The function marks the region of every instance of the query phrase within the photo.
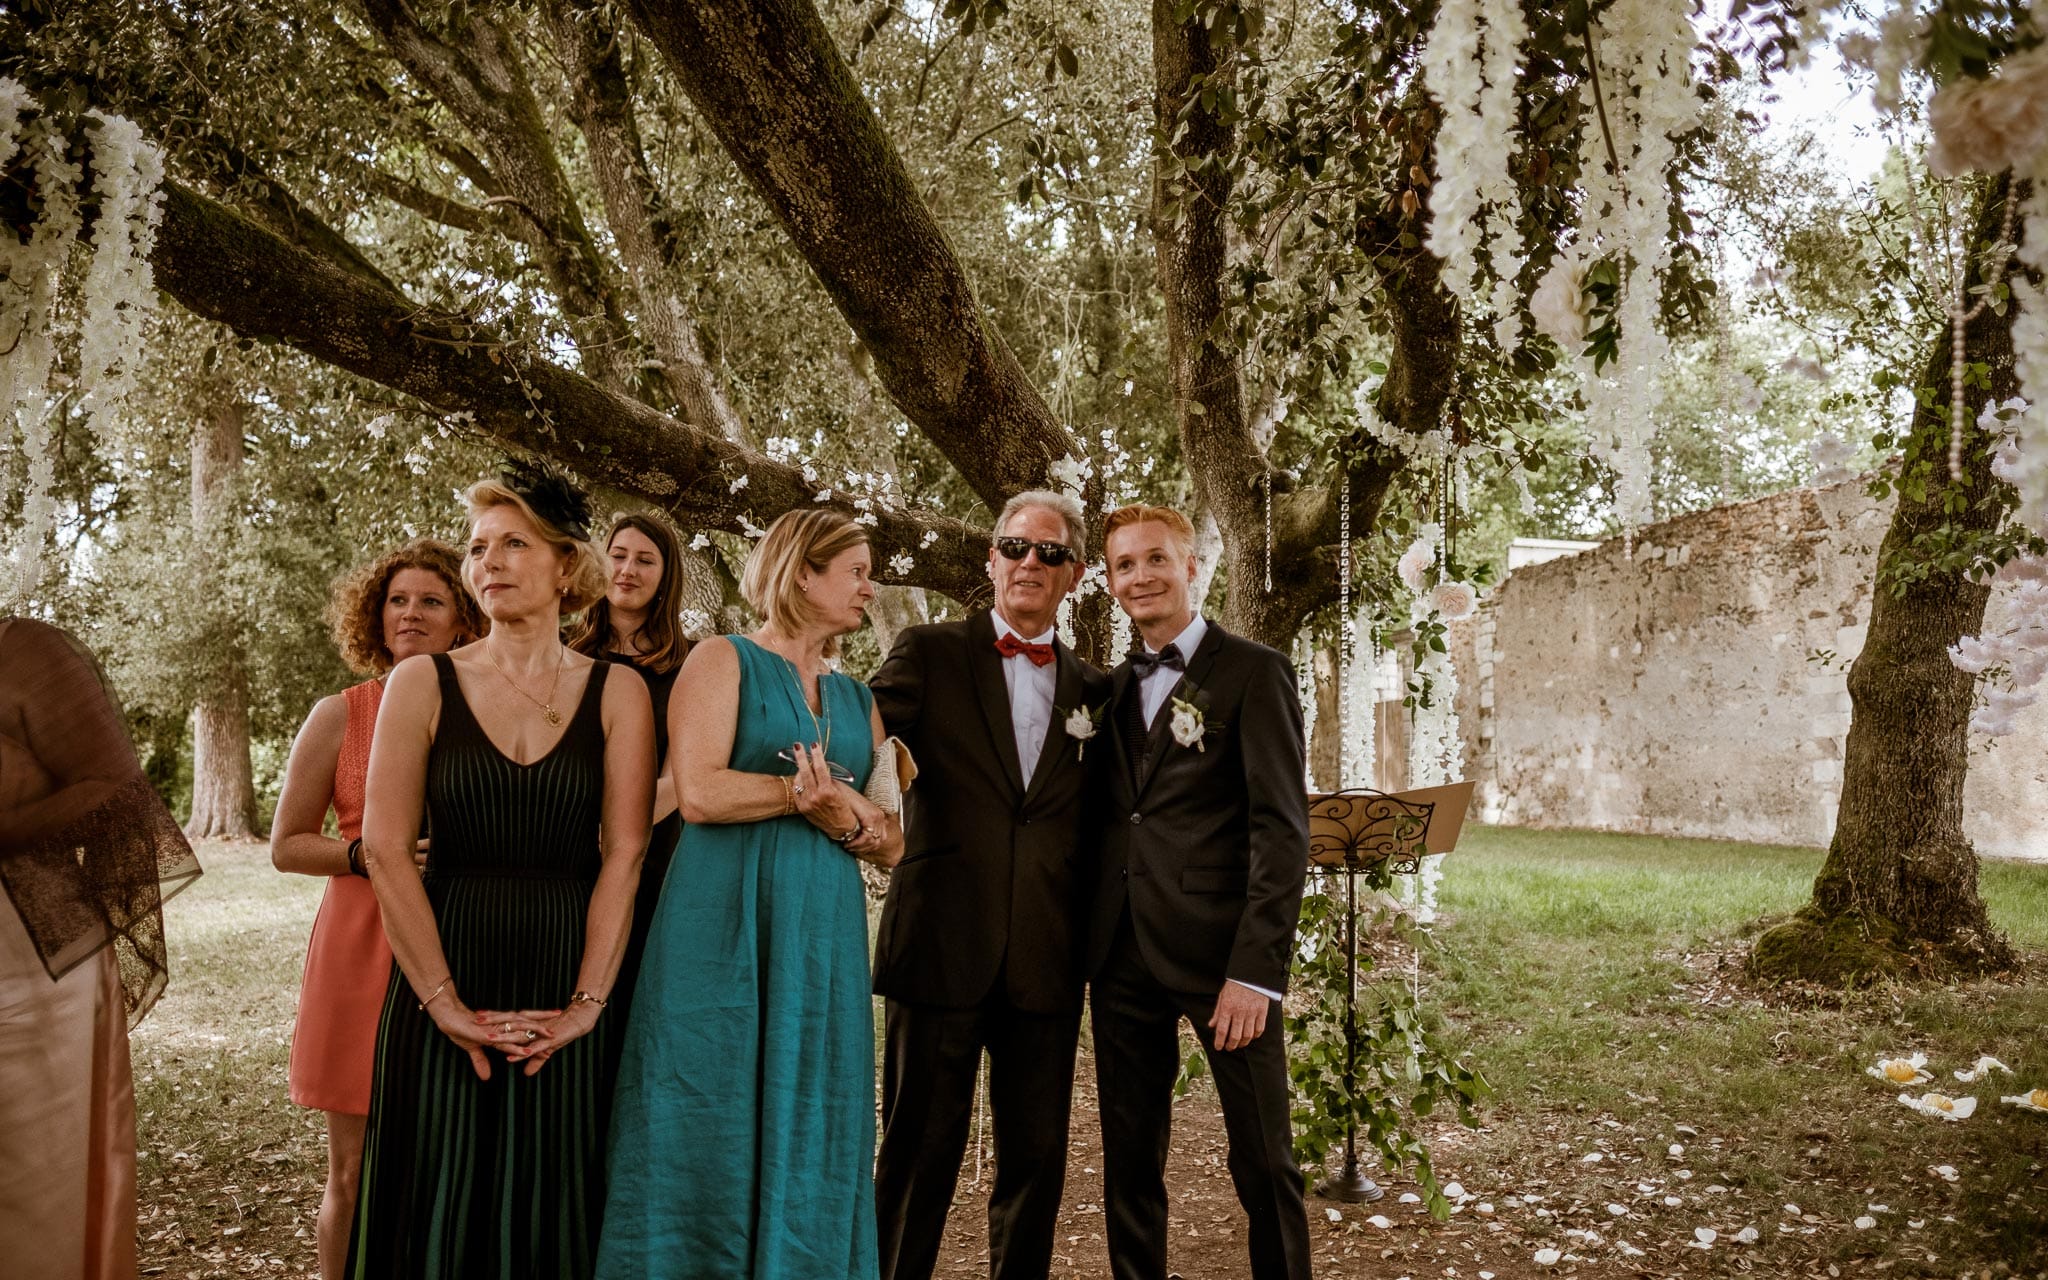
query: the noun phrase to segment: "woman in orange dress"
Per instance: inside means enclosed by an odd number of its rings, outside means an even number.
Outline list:
[[[487,630],[474,600],[460,585],[460,560],[452,546],[424,538],[406,544],[336,582],[327,613],[338,646],[351,667],[376,677],[317,702],[294,744],[272,830],[273,864],[281,871],[327,877],[327,886],[310,938],[290,1059],[289,1092],[293,1103],[327,1112],[329,1171],[317,1221],[316,1247],[323,1280],[342,1275],[357,1198],[377,1028],[393,960],[360,849],[366,773],[385,674],[406,656],[441,653]],[[325,835],[325,818],[331,806],[341,836]]]

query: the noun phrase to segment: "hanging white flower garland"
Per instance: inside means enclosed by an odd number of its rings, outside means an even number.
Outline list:
[[[1421,53],[1424,81],[1444,112],[1435,143],[1438,175],[1429,199],[1431,218],[1426,247],[1442,261],[1442,281],[1477,317],[1495,316],[1495,338],[1505,351],[1520,346],[1522,331],[1519,310],[1513,300],[1514,282],[1527,258],[1519,228],[1520,192],[1510,167],[1519,136],[1516,93],[1522,46],[1529,33],[1519,0],[1445,0]],[[1482,246],[1490,261],[1490,276],[1482,288],[1477,277]]]
[[[2010,169],[2016,179],[2032,179],[2030,198],[2017,211],[2019,242],[2016,258],[2048,281],[2048,44],[2005,59],[1990,79],[1960,81],[1942,90],[1930,103],[1928,168],[1940,177]],[[1992,455],[1992,473],[2016,490],[2015,519],[2034,534],[2048,538],[2048,287],[2015,270],[2006,276],[2015,310],[2011,330],[2020,396],[2001,404],[1986,404],[1977,423],[1986,434],[2005,437]],[[1963,638],[1949,653],[1958,669],[1985,677],[1982,702],[1972,714],[1971,729],[1987,736],[2005,735],[2015,728],[2014,714],[2038,700],[2038,687],[2048,675],[2048,560],[2027,556],[2005,564],[1993,581],[2008,589],[2008,623],[2004,631]]]

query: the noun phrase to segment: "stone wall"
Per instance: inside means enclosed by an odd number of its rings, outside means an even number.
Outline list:
[[[1804,489],[1696,513],[1638,530],[1632,557],[1617,538],[1587,552],[1516,570],[1453,635],[1468,772],[1478,783],[1475,817],[1502,824],[1588,828],[1816,846],[1829,840],[1842,779],[1842,749],[1850,718],[1846,667],[1861,649],[1869,612],[1873,564],[1890,512],[1853,482],[1818,490]],[[2035,706],[2024,716],[2018,733],[1975,751],[1966,796],[1966,825],[1981,854],[2048,858],[2048,707]]]

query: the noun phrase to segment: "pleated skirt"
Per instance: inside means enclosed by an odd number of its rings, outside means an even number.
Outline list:
[[[605,1196],[605,1142],[617,1058],[616,1026],[604,1015],[593,1033],[562,1048],[533,1076],[493,1053],[490,1079],[479,1079],[467,1055],[437,1030],[395,965],[380,1020],[362,1182],[347,1274],[360,1280],[575,1280],[592,1275]],[[577,877],[471,874],[431,880],[428,885],[455,988],[473,1010],[563,1008],[582,960],[591,881]]]

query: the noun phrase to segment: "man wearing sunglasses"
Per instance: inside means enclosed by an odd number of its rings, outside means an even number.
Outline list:
[[[1067,495],[1035,490],[1014,496],[1001,511],[988,561],[995,606],[965,620],[907,628],[871,684],[886,729],[909,744],[921,773],[906,797],[906,853],[893,873],[878,932],[873,989],[886,998],[883,1133],[875,1172],[882,1280],[926,1280],[933,1272],[964,1153],[984,1049],[998,1163],[988,1211],[991,1280],[1043,1280],[1049,1271],[1066,1161],[1071,1094],[1083,991],[1081,959],[1092,877],[1076,851],[1101,750],[1087,741],[1109,697],[1107,678],[1061,644],[1054,630],[1059,607],[1082,575],[1085,527],[1081,504]]]

